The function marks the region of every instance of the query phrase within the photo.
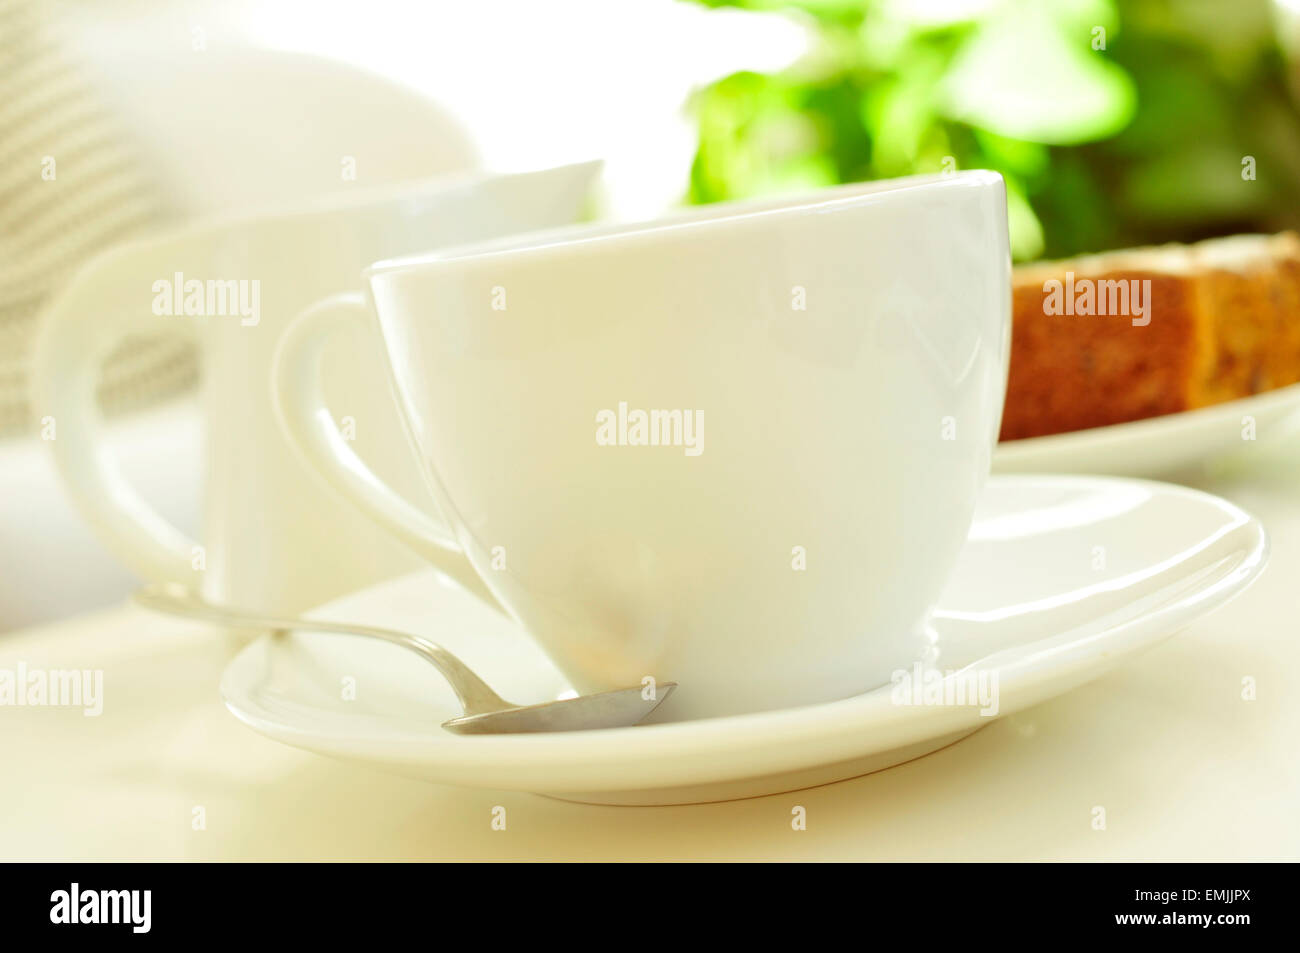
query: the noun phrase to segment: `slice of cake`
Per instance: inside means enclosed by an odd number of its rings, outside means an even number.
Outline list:
[[[1012,440],[1113,424],[1196,408],[1300,382],[1300,238],[1289,232],[1273,236],[1247,235],[1212,240],[1189,246],[1174,245],[1112,252],[1065,261],[1030,264],[1014,269],[1012,352],[1001,439]]]

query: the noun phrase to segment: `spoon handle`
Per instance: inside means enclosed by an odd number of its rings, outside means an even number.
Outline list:
[[[234,627],[265,629],[273,631],[307,631],[377,638],[413,651],[437,668],[456,694],[467,716],[517,707],[499,696],[459,658],[438,644],[416,635],[374,627],[297,618],[280,618],[223,606],[208,601],[187,587],[169,583],[147,585],[136,591],[133,598],[141,606],[162,613]]]

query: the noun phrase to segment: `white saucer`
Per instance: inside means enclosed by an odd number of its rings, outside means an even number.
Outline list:
[[[1155,477],[1178,473],[1214,458],[1249,449],[1256,445],[1242,437],[1249,417],[1258,442],[1294,432],[1300,421],[1300,383],[1283,388],[1208,407],[1143,420],[1063,434],[1017,440],[999,444],[994,453],[993,470],[998,473],[1063,472]]]
[[[713,719],[598,731],[507,736],[457,736],[438,726],[458,711],[451,693],[435,672],[400,648],[362,638],[309,633],[256,640],[233,660],[222,677],[222,697],[235,716],[266,736],[312,751],[442,783],[533,792],[610,805],[688,803],[764,795],[845,779],[904,762],[952,743],[992,721],[972,705],[896,705],[890,686],[822,705]],[[1177,486],[1113,478],[1024,476],[992,478],[984,495],[968,542],[934,620],[939,668],[997,674],[998,716],[1027,708],[1088,681],[1240,593],[1260,573],[1266,558],[1266,538],[1258,521],[1220,498]],[[518,628],[428,571],[364,590],[320,610],[320,617],[394,627],[429,636],[453,649],[510,700],[528,704],[566,691],[564,680]]]

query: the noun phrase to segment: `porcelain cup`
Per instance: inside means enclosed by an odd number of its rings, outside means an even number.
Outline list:
[[[290,439],[324,478],[452,578],[508,612],[535,638],[580,692],[673,680],[680,686],[663,707],[665,718],[707,717],[825,702],[874,689],[929,651],[927,620],[966,537],[997,434],[1008,360],[1010,271],[1004,185],[995,173],[974,171],[842,187],[794,198],[712,206],[642,225],[569,228],[542,236],[379,262],[365,272],[365,293],[330,298],[309,309],[283,339],[275,372],[278,407]],[[318,351],[334,334],[359,330],[382,342],[397,406],[436,508],[423,508],[383,485],[342,440],[319,384]]]

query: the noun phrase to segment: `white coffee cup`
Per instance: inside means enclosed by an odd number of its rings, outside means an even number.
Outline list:
[[[109,548],[144,579],[196,585],[213,600],[268,612],[295,612],[416,566],[415,556],[329,492],[293,452],[273,416],[269,384],[272,356],[287,325],[318,297],[358,287],[361,270],[377,258],[560,225],[576,220],[599,165],[588,163],[526,174],[458,177],[367,189],[281,210],[200,223],[117,246],[86,265],[45,314],[35,359],[38,415],[54,420],[56,438],[48,443],[75,502]],[[207,473],[200,540],[192,540],[161,517],[123,478],[100,433],[95,390],[100,363],[128,335],[166,328],[192,333],[199,343]],[[330,400],[350,441],[384,478],[411,495],[424,492],[403,432],[391,408],[382,355],[373,339],[360,335],[328,355]]]
[[[998,429],[1008,356],[1010,279],[1004,186],[995,173],[967,172],[836,188],[796,199],[714,206],[655,223],[569,229],[547,236],[378,263],[366,273],[367,292],[323,300],[289,330],[276,361],[277,405],[293,441],[334,486],[451,576],[497,600],[533,635],[580,692],[655,680],[679,682],[664,717],[713,716],[822,702],[871,690],[928,652],[927,620],[967,533]],[[383,485],[340,438],[319,388],[315,353],[334,332],[362,327],[382,338],[397,399],[438,509],[437,519]]]

